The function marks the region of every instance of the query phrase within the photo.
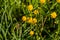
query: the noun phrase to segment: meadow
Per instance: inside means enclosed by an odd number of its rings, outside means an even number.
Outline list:
[[[0,40],[60,40],[60,0],[0,0]]]

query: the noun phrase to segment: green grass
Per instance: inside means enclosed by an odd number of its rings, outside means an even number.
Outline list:
[[[50,1],[51,2],[46,1],[46,3],[41,5],[40,1],[38,0],[0,0],[0,40],[60,40],[60,3],[58,3],[54,0]],[[38,20],[36,24],[30,24],[26,22],[23,22],[22,20],[22,16],[25,16],[34,18],[34,17]],[[53,20],[50,16],[51,12],[55,12],[54,11],[57,13],[57,17],[54,19]],[[32,4],[34,7],[32,11],[28,11],[27,8],[27,6],[30,4]],[[35,9],[38,9],[39,13],[40,14],[34,15],[33,12]],[[34,32],[34,35],[32,36],[31,37],[29,33],[31,30],[35,31]],[[32,15],[29,15],[30,14]],[[57,23],[54,23],[55,22]]]

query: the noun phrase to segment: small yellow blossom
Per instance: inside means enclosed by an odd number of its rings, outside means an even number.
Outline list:
[[[23,16],[22,19],[24,21],[26,21],[27,17],[26,19],[26,16]]]
[[[37,23],[37,19],[35,18],[30,18],[28,17],[27,19],[28,23],[32,23],[33,24]]]
[[[40,3],[43,4],[47,1],[45,0],[40,0]]]
[[[34,14],[38,14],[39,13],[38,10],[34,10]]]
[[[58,4],[59,2],[60,4],[60,0],[56,0]]]
[[[27,5],[29,6],[27,7],[29,11],[32,11],[33,9],[33,5],[29,4],[31,5]]]
[[[37,19],[35,18],[33,18],[33,24],[37,23]]]
[[[52,12],[51,14],[51,18],[56,18],[57,16],[56,12]]]
[[[30,34],[32,37],[34,35],[34,31],[30,31],[29,35]]]
[[[32,18],[28,18],[28,23],[32,23],[33,21],[33,19]]]

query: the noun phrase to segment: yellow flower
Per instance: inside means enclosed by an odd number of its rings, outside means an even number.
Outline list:
[[[40,0],[40,3],[43,4],[47,1],[45,0]]]
[[[34,31],[30,31],[29,35],[30,34],[32,37],[34,35]]]
[[[35,18],[33,18],[33,24],[37,23],[37,19]]]
[[[60,0],[55,0],[59,3],[60,3]]]
[[[32,23],[33,24],[37,23],[37,19],[35,18],[29,18],[28,16],[27,20],[28,18],[28,23]]]
[[[34,10],[34,14],[38,14],[39,13],[38,10]]]
[[[56,12],[52,12],[51,14],[51,18],[56,18],[57,16]]]
[[[32,23],[33,22],[32,18],[28,18],[28,23]]]
[[[27,5],[29,6],[27,7],[29,11],[32,11],[33,9],[33,5],[29,4],[31,5]]]
[[[26,16],[23,16],[22,19],[24,21],[26,21],[27,17],[26,19]]]

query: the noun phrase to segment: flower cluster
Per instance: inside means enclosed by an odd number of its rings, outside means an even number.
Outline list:
[[[22,21],[25,22],[29,23],[30,24],[36,24],[37,22],[37,20],[36,15],[40,13],[39,11],[41,10],[35,9],[34,10],[34,5],[30,4],[27,6],[27,8],[28,12],[31,16],[33,13],[34,17],[32,16],[27,17],[29,16],[22,16]],[[48,14],[51,15],[47,17],[51,18],[50,17],[53,19],[57,18],[57,12],[53,11],[53,12]],[[40,4],[44,5],[45,4],[47,0],[38,0],[40,1]],[[30,34],[32,37],[34,35],[34,31],[30,31],[29,35]],[[60,0],[56,0],[57,3],[60,3]],[[49,1],[51,0],[48,0]],[[40,8],[40,7],[39,6],[39,8]],[[43,10],[42,11],[43,13]],[[48,11],[49,11],[49,10],[48,9]],[[32,13],[32,14],[31,15],[31,13]],[[35,14],[35,15],[34,16],[34,14]],[[44,20],[44,19],[43,18],[43,20]],[[43,25],[44,25],[44,24],[43,23]]]
[[[27,21],[29,23],[36,24],[37,23],[37,19],[35,18],[23,16],[22,19],[22,21]]]

